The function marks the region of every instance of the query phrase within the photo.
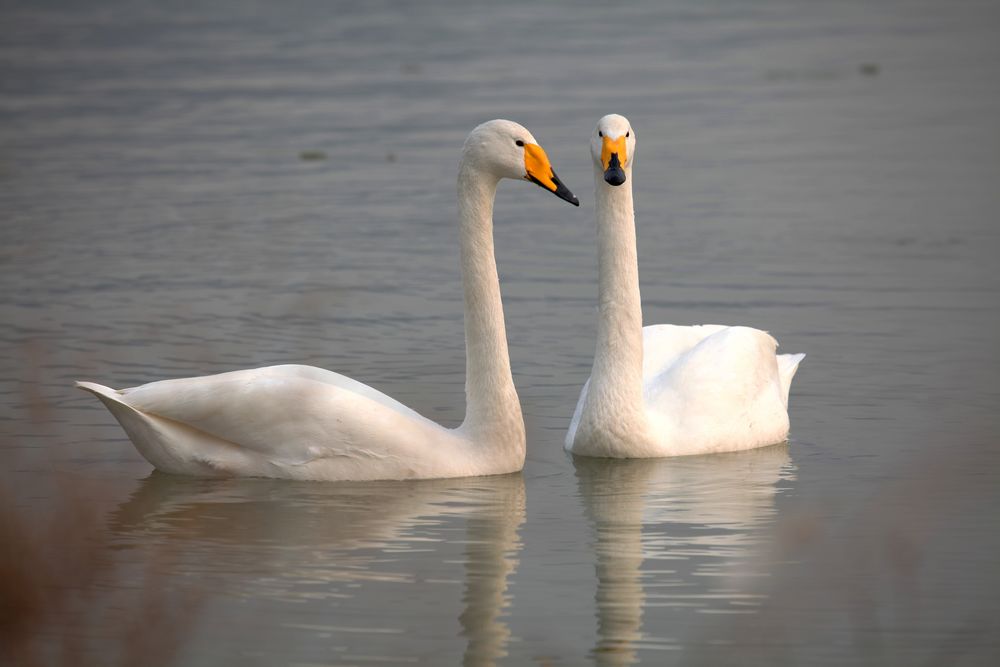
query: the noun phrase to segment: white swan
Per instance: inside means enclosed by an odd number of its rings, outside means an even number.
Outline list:
[[[286,365],[151,383],[119,391],[84,381],[76,385],[97,395],[115,416],[141,454],[160,471],[199,476],[251,476],[319,480],[357,480],[452,477],[508,473],[522,469],[525,456],[525,433],[518,397],[511,377],[501,297],[493,247],[492,210],[499,179],[528,179],[576,206],[578,201],[556,176],[544,151],[526,129],[511,121],[493,120],[476,127],[464,143],[458,178],[460,237],[467,355],[466,418],[459,428],[447,430],[373,388],[339,374],[310,366]]]
[[[637,139],[627,118],[614,114],[602,117],[592,138],[591,150],[594,161],[599,254],[599,318],[596,350],[591,377],[584,386],[565,441],[565,449],[580,455],[616,458],[674,456],[744,450],[785,441],[789,430],[787,407],[790,384],[803,354],[775,355],[777,342],[765,332],[751,328],[713,325],[687,326],[661,325],[642,327],[631,175]]]

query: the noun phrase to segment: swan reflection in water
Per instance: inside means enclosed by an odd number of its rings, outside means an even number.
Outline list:
[[[384,614],[385,602],[359,595],[358,585],[396,586],[392,593],[420,605],[415,613],[440,613],[442,586],[436,586],[433,604],[417,601],[404,585],[427,582],[426,570],[446,559],[429,542],[463,542],[464,583],[459,624],[466,640],[464,665],[489,665],[505,655],[510,633],[501,616],[510,603],[507,578],[514,572],[521,547],[518,531],[525,518],[525,494],[522,473],[487,477],[395,482],[312,483],[254,479],[202,480],[152,473],[112,517],[112,527],[124,547],[164,546],[172,555],[172,575],[197,573],[207,587],[241,599],[320,604],[309,607],[315,618],[333,623],[300,625],[297,629],[315,632],[318,637],[291,649],[319,652],[324,644],[370,632],[362,650],[400,651],[399,659],[412,647],[400,628],[391,628],[391,618]],[[465,524],[465,539],[455,533],[456,519]],[[445,626],[443,639],[456,636]],[[411,556],[401,561],[396,555],[409,551]],[[416,625],[423,628],[424,619],[417,618]]]
[[[592,656],[599,665],[628,665],[636,662],[636,650],[643,648],[676,648],[679,636],[667,639],[664,634],[682,632],[682,627],[647,628],[643,633],[643,609],[651,607],[696,607],[699,611],[736,612],[754,608],[755,596],[737,582],[741,558],[747,558],[760,538],[755,529],[769,523],[774,513],[774,499],[780,481],[795,479],[786,443],[739,453],[656,459],[608,459],[574,457],[578,486],[587,516],[595,535],[598,637]],[[642,570],[643,560],[655,560],[666,568]],[[651,591],[648,602],[643,583]]]

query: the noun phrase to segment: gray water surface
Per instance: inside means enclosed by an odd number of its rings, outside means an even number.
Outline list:
[[[28,521],[45,522],[67,479],[94,491],[79,502],[98,508],[118,569],[93,581],[93,622],[80,629],[95,656],[108,650],[113,627],[154,562],[161,587],[198,598],[174,662],[187,665],[539,664],[993,664],[1000,652],[998,330],[1000,323],[1000,47],[997,3],[869,2],[390,3],[218,2],[5,3],[0,11],[0,426],[4,489]],[[583,204],[578,210],[528,184],[507,182],[498,191],[495,231],[514,373],[527,421],[528,453],[524,473],[496,478],[376,484],[314,484],[261,480],[189,480],[152,473],[99,402],[71,387],[78,378],[116,386],[279,363],[311,363],[360,379],[448,426],[463,418],[464,348],[456,236],[455,177],[460,144],[473,125],[506,116],[529,127]],[[595,347],[596,257],[589,137],[599,117],[614,111],[629,116],[639,139],[634,178],[645,321],[742,324],[769,330],[787,351],[808,353],[792,387],[790,443],[743,454],[642,462],[573,461],[560,446]]]

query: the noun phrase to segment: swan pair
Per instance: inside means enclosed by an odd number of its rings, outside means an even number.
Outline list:
[[[510,369],[503,311],[493,244],[493,203],[500,179],[527,179],[578,207],[579,201],[557,177],[544,150],[524,127],[510,121],[493,120],[474,128],[464,143],[458,176],[460,257],[464,294],[466,353],[466,416],[459,428],[447,429],[371,387],[334,372],[302,365],[284,365],[157,382],[121,390],[83,381],[76,385],[96,395],[118,420],[143,457],[163,472],[201,476],[251,476],[326,481],[455,477],[511,473],[522,469],[525,457],[525,427]],[[775,357],[776,342],[764,332],[738,327],[641,327],[630,176],[635,154],[635,137],[626,118],[615,115],[602,118],[591,145],[597,175],[601,316],[593,376],[584,387],[565,446],[577,454],[618,457],[661,456],[746,449],[783,441],[788,433],[787,392],[800,357]]]

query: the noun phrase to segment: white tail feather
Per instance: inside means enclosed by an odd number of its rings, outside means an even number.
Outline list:
[[[165,472],[203,476],[225,476],[235,463],[244,463],[245,456],[232,444],[179,422],[143,412],[127,403],[125,397],[121,392],[99,384],[90,382],[77,382],[76,386],[97,396],[121,425],[141,455],[156,468]]]
[[[787,409],[789,397],[790,386],[799,365],[802,360],[807,356],[804,352],[797,354],[783,354],[777,356],[779,376],[782,390],[782,395],[784,403]]]

